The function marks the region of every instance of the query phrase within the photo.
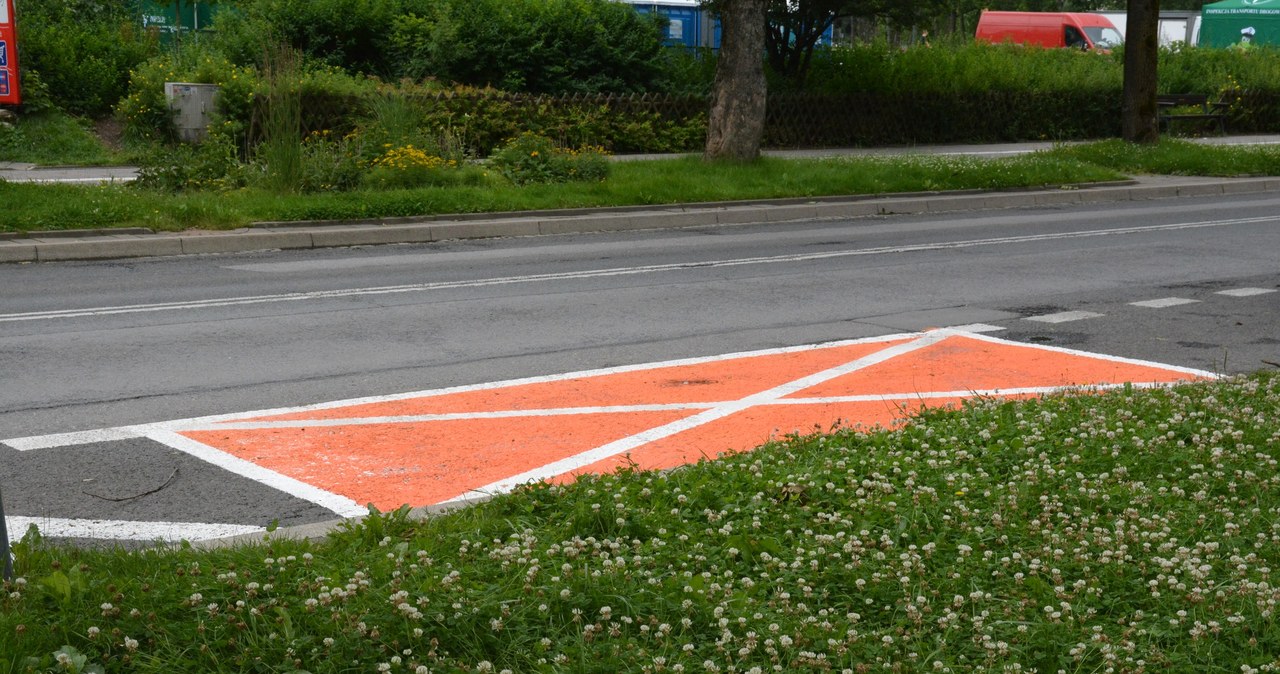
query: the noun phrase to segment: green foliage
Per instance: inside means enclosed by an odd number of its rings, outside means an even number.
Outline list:
[[[397,17],[390,38],[392,61],[404,64],[399,74],[415,79],[430,78],[470,86],[494,86],[505,91],[543,93],[603,92],[631,92],[651,90],[660,78],[656,59],[661,50],[661,32],[656,18],[638,13],[628,5],[607,0],[446,0],[433,3],[420,3],[419,11]]]
[[[525,132],[501,148],[490,157],[490,164],[515,185],[580,181],[604,181],[609,176],[609,162],[602,148],[590,147],[566,150],[544,136]]]
[[[413,102],[424,110],[424,126],[439,133],[451,133],[475,155],[487,155],[500,145],[523,132],[530,131],[549,137],[566,146],[598,145],[612,152],[684,152],[696,150],[704,143],[706,123],[706,101],[700,97],[653,97],[641,96],[559,97],[515,96],[494,91],[462,89],[443,93],[408,94]]]
[[[260,45],[281,42],[298,50],[310,59],[354,73],[374,74],[386,80],[427,78],[473,86],[493,85],[509,91],[550,92],[644,91],[652,88],[662,79],[657,57],[661,50],[661,32],[655,19],[641,15],[628,5],[605,0],[319,0],[241,0],[238,11],[221,14],[215,43],[238,64],[264,63]]]
[[[131,184],[135,188],[156,190],[173,193],[188,191],[200,191],[223,192],[245,186],[249,178],[249,172],[239,159],[237,146],[231,133],[222,132],[216,128],[203,143],[196,145],[181,144],[169,146],[159,145],[139,162],[138,178]]]
[[[135,15],[130,11],[132,3],[107,2],[102,0],[24,0],[19,3],[21,39],[21,65],[24,71],[24,83],[33,71],[48,88],[52,102],[68,112],[79,115],[104,116],[125,93],[130,70],[157,52],[158,44],[141,31]]]
[[[26,109],[14,125],[0,124],[0,161],[27,162],[47,165],[70,164],[95,165],[116,163],[121,160],[98,141],[85,121],[71,117],[56,109],[50,109],[40,113],[32,113]]]
[[[387,58],[387,37],[391,32],[392,22],[405,9],[402,0],[241,0],[236,3],[237,11],[220,13],[216,26],[215,44],[238,64],[265,66],[263,45],[284,44],[299,51],[311,60],[357,73],[364,73],[388,77],[396,77],[395,62]]]
[[[1072,91],[1120,91],[1123,78],[1122,63],[1117,55],[1088,52],[972,42],[967,44],[945,47],[898,49],[882,43],[837,47],[821,50],[816,54],[808,92],[831,95],[871,93],[927,95],[962,94],[991,91],[1052,95]]]
[[[387,147],[384,153],[372,160],[363,181],[364,186],[376,189],[407,189],[425,187],[450,187],[485,184],[487,176],[485,171],[462,160],[446,158],[436,153],[409,145]]]
[[[256,90],[261,86],[255,70],[235,66],[221,55],[198,43],[190,43],[180,50],[168,52],[146,61],[130,72],[128,93],[116,106],[117,114],[125,126],[126,136],[136,140],[171,141],[176,137],[172,113],[165,98],[164,84],[168,82],[202,83],[219,85],[215,123],[225,127],[224,131],[241,140],[247,132]]]

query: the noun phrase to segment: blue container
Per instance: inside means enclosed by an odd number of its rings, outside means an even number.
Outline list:
[[[705,46],[718,47],[719,27],[717,21],[714,44],[705,43],[704,12],[699,6],[685,2],[651,2],[634,1],[630,2],[637,11],[646,14],[659,14],[668,20],[664,44],[668,46],[695,48]]]

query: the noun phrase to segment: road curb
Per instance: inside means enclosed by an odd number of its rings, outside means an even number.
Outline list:
[[[352,526],[364,520],[366,516],[348,518],[340,518],[307,524],[280,528],[260,533],[247,534],[190,542],[192,547],[202,549],[215,549],[267,543],[275,541],[320,540],[344,526]],[[420,521],[459,510],[489,501],[493,497],[459,499],[450,503],[420,507],[409,510],[408,516],[411,520]]]
[[[1280,177],[1209,179],[1148,177],[1134,180],[1009,191],[968,190],[964,191],[763,200],[502,213],[462,214],[336,221],[259,222],[238,230],[170,233],[156,233],[141,228],[27,233],[0,237],[0,263],[88,260],[435,242],[452,240],[787,222],[819,218],[860,218],[880,215],[940,213],[1252,193],[1280,191]]]

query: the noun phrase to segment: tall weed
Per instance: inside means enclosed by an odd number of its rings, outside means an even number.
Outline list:
[[[263,122],[263,139],[257,149],[256,158],[264,167],[263,186],[275,192],[295,192],[301,190],[304,174],[302,139],[302,103],[298,85],[299,55],[288,47],[270,50],[264,62],[264,74],[268,89],[265,116]]]

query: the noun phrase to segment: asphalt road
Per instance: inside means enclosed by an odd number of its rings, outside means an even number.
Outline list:
[[[921,216],[891,216],[764,225],[486,240],[420,245],[0,266],[0,373],[0,469],[6,514],[11,516],[294,525],[331,519],[332,512],[145,439],[97,437],[93,442],[22,452],[2,443],[6,440],[679,358],[882,335],[933,327],[970,326],[1010,339],[1143,359],[1223,373],[1251,372],[1280,361],[1280,196],[1261,194]]]

